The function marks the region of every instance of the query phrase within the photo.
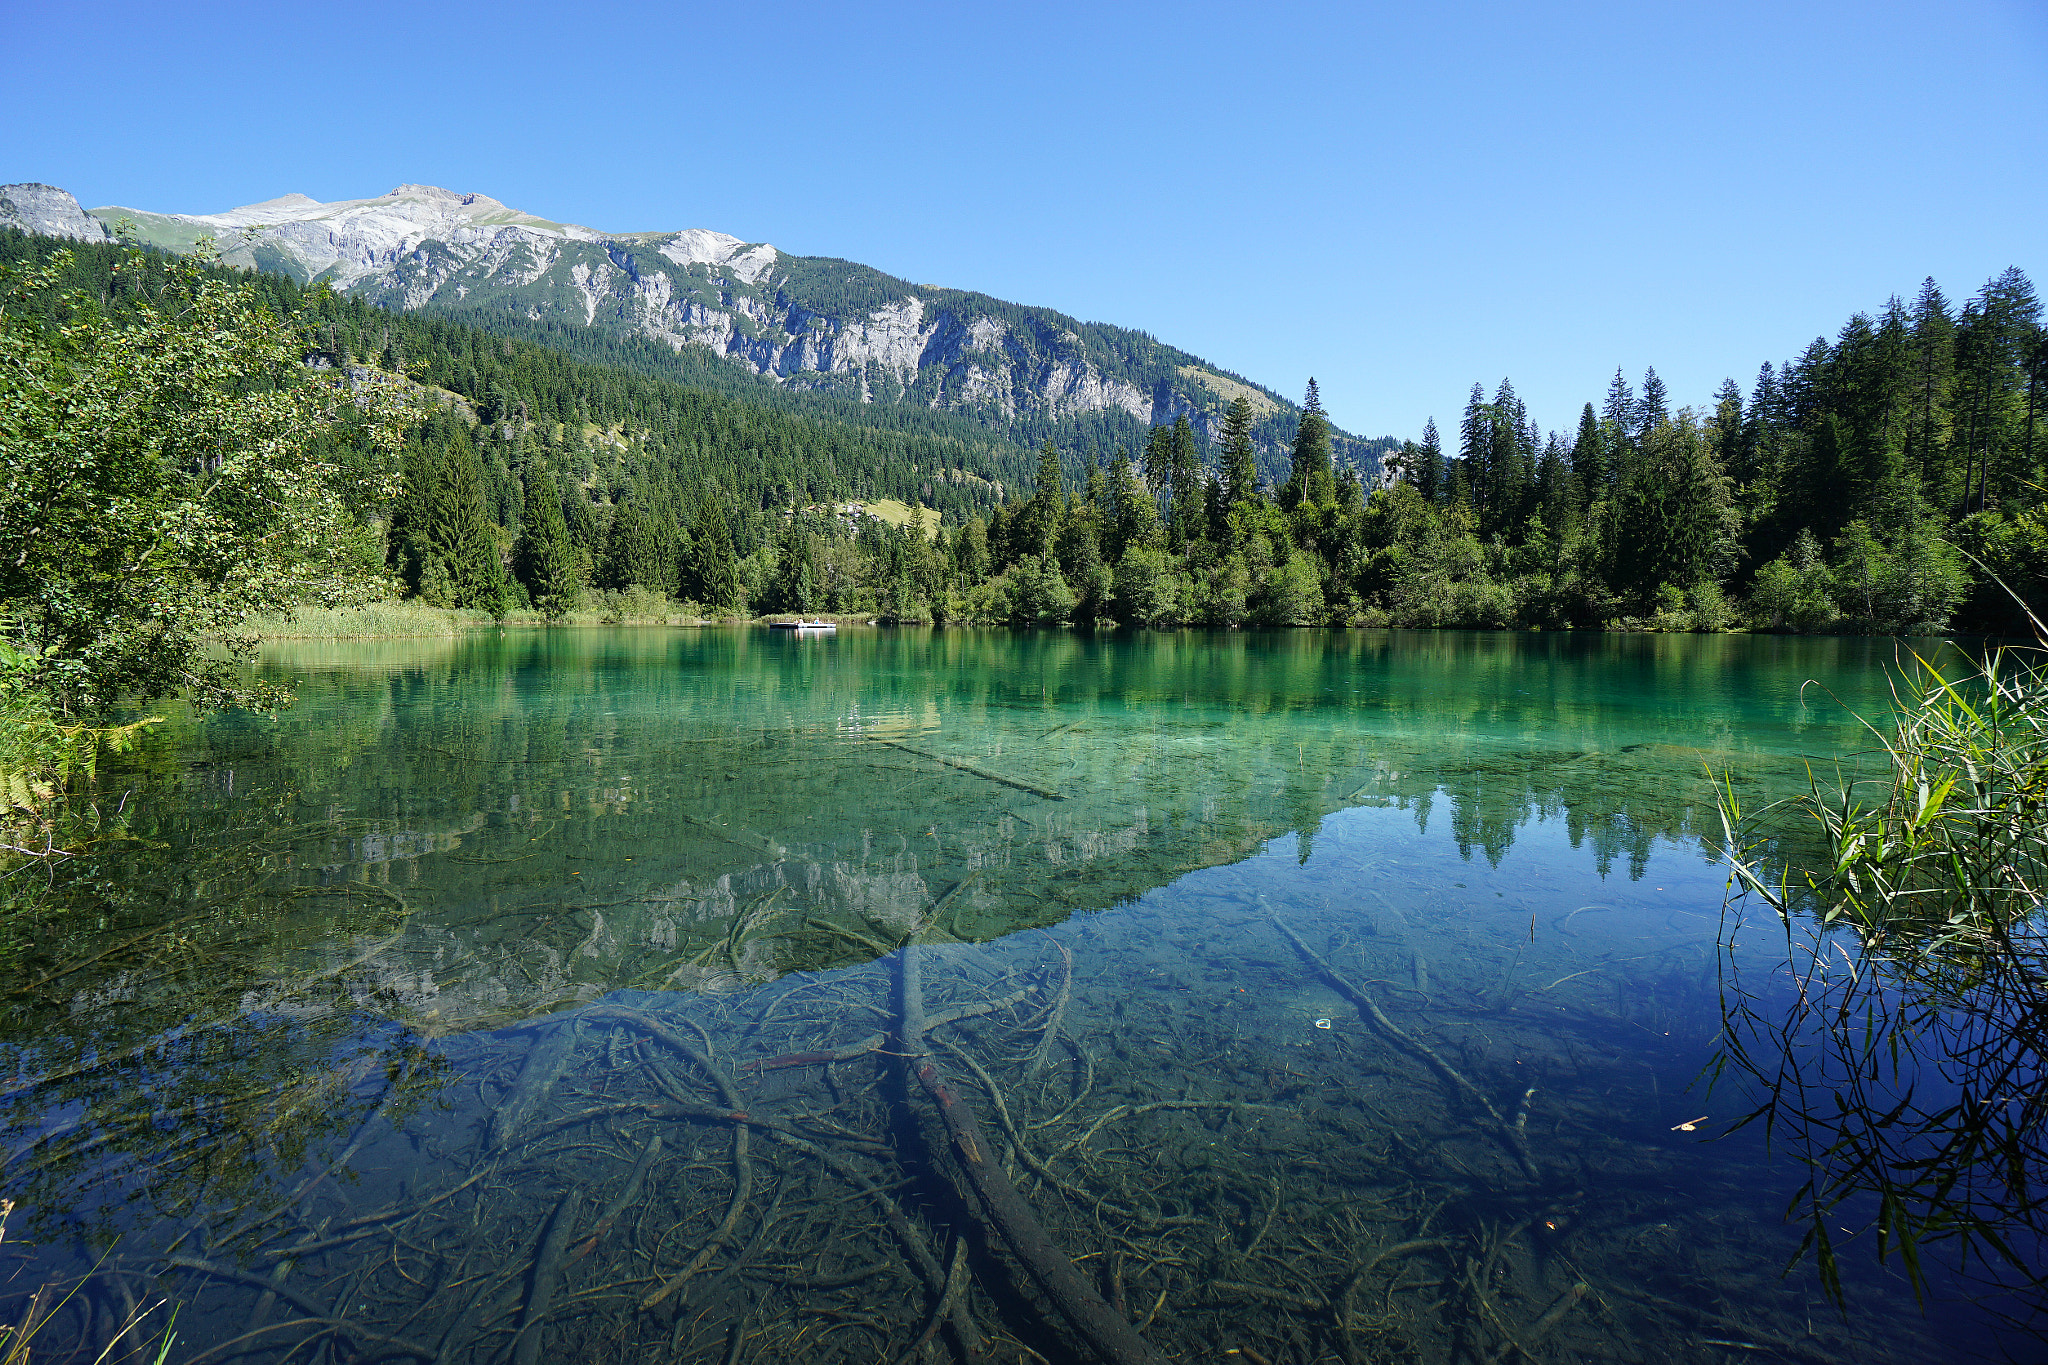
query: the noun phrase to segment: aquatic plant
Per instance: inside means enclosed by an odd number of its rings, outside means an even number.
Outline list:
[[[1882,745],[1883,770],[1875,782],[1842,776],[1791,802],[1746,812],[1731,781],[1721,785],[1732,888],[1722,931],[1724,1036],[1713,1070],[1761,1083],[1756,1103],[1736,1126],[1757,1123],[1799,1155],[1808,1173],[1786,1213],[1808,1225],[1796,1263],[1811,1252],[1829,1295],[1844,1300],[1833,1234],[1874,1232],[1880,1261],[1894,1254],[1920,1296],[1927,1287],[1922,1254],[1937,1248],[1966,1271],[2018,1292],[2033,1311],[2048,1307],[2048,1273],[2039,1254],[2048,1219],[2041,1194],[2048,1167],[2048,932],[2043,914],[2048,855],[2048,678],[2039,649],[1998,647],[1952,678],[1918,655],[1896,684],[1890,730],[1870,729]],[[1784,934],[1784,957],[1761,966],[1742,943],[1748,902],[1762,902]],[[1806,818],[1817,858],[1791,853],[1798,836],[1767,838],[1789,812]]]

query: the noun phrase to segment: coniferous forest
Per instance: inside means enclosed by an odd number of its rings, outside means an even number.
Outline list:
[[[395,457],[372,446],[333,452],[339,462],[391,462],[355,507],[364,558],[388,570],[396,590],[436,605],[557,616],[611,594],[663,595],[711,615],[781,612],[867,614],[903,621],[1152,626],[1300,625],[1918,633],[1944,629],[2013,630],[2024,618],[2001,582],[2038,609],[2048,596],[2043,372],[2048,350],[2034,287],[2013,268],[1957,305],[1930,279],[1909,304],[1900,298],[1699,401],[1681,403],[1650,370],[1636,383],[1619,371],[1568,431],[1543,431],[1508,381],[1473,386],[1450,432],[1433,423],[1371,470],[1337,461],[1313,379],[1289,450],[1260,449],[1249,404],[1239,398],[1212,444],[1184,419],[1153,428],[1141,449],[1024,448],[949,414],[766,403],[726,386],[680,383],[652,345],[486,331],[493,319],[409,316],[266,274],[250,278],[272,309],[299,319],[308,363],[426,399]],[[150,268],[117,270],[123,249],[0,234],[0,264],[26,266],[68,249],[72,288],[113,314],[152,288]],[[929,510],[904,526],[844,511],[848,503],[886,498]]]

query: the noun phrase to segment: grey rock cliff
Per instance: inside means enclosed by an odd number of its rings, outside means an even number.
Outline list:
[[[84,212],[73,195],[60,188],[35,182],[0,185],[0,227],[15,227],[25,232],[91,241],[105,241],[111,236],[104,224]]]

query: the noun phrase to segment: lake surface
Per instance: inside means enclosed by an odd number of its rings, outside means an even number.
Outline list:
[[[1086,1358],[959,1180],[965,1149],[909,1069],[926,1054],[1079,1277],[1169,1358],[1284,1360],[1976,1360],[1997,1346],[1988,1317],[1943,1291],[1923,1312],[1859,1241],[1843,1253],[1852,1315],[1831,1309],[1781,1214],[1803,1176],[1750,1130],[1722,1137],[1744,1098],[1699,1084],[1720,1027],[1713,772],[1762,802],[1865,747],[1851,710],[1883,708],[1890,642],[1762,638],[1325,632],[1086,635],[852,630],[821,640],[755,630],[615,630],[271,646],[261,670],[301,679],[299,704],[279,719],[176,716],[142,756],[104,775],[128,832],[58,871],[35,931],[0,972],[0,1180],[15,1206],[0,1246],[0,1321],[15,1321],[36,1284],[77,1285],[38,1340],[89,1361],[132,1312],[171,1298],[182,1360],[954,1360],[968,1338],[995,1361]],[[928,1045],[906,1057],[905,1006],[922,1005]]]

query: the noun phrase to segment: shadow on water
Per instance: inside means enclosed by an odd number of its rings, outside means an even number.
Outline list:
[[[95,1352],[141,1304],[177,1301],[178,1359],[723,1359],[1087,1358],[1089,1337],[974,1180],[1002,1170],[1095,1301],[1169,1357],[1284,1360],[1949,1359],[1992,1349],[1967,1304],[1918,1313],[1897,1284],[1867,1273],[1844,1320],[1805,1277],[1778,1275],[1797,1244],[1768,1154],[1743,1134],[1720,1142],[1691,1085],[1718,1033],[1713,767],[1767,793],[1858,744],[1849,716],[1799,687],[1818,676],[1853,703],[1881,697],[1884,648],[1863,641],[1312,632],[1114,637],[881,631],[799,641],[758,632],[613,630],[277,648],[264,666],[305,680],[284,719],[191,718],[114,780],[137,787],[132,837],[60,868],[28,949],[1,978],[0,1177],[15,1205],[0,1252],[0,1322],[40,1283],[78,1286],[38,1339]],[[903,1065],[925,1057],[980,1126],[965,1138]],[[925,1046],[905,1047],[904,947],[919,944]]]

